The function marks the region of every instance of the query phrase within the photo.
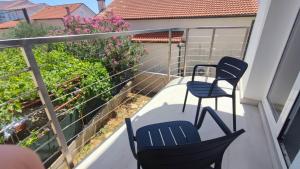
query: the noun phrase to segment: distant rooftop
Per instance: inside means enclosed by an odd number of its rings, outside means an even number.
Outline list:
[[[6,22],[0,23],[0,29],[6,29],[15,27],[20,21],[10,21]]]
[[[84,5],[81,3],[76,3],[72,4],[59,5],[53,6],[48,6],[43,9],[31,17],[31,19],[37,20],[42,19],[60,19],[64,18],[67,14],[66,6],[67,7],[69,7],[70,11],[71,12],[72,12],[78,8],[82,5]]]
[[[31,2],[28,0],[13,0],[9,1],[0,1],[0,10],[10,10],[17,9],[28,8],[37,6],[41,5],[45,5],[46,7],[46,4],[44,3],[40,3],[36,4]]]
[[[125,19],[153,19],[176,18],[183,18],[206,17],[233,16],[252,16],[256,15],[258,8],[258,4],[257,0],[115,0],[106,8],[109,10],[113,10],[114,13],[121,16]]]
[[[35,14],[30,17],[30,19],[34,20],[53,19],[60,19],[64,18],[67,14],[66,6],[67,7],[69,7],[71,13],[81,6],[82,5],[84,4],[80,3],[75,3],[73,4],[68,4],[52,6],[48,6],[44,8]],[[15,21],[11,21],[0,23],[0,29],[6,29],[14,27],[21,21],[17,20]]]
[[[134,35],[132,39],[134,41],[144,42],[153,43],[167,43],[169,40],[169,33],[167,32],[158,32],[156,33],[149,33]],[[183,31],[173,31],[172,34],[172,42],[174,43],[178,43],[183,41],[182,37],[183,35]]]

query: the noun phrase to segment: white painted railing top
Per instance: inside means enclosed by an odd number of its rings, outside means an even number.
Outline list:
[[[30,44],[35,44],[52,43],[56,42],[73,41],[85,40],[98,39],[102,39],[109,38],[115,36],[124,36],[140,34],[147,33],[166,32],[170,30],[173,31],[183,31],[187,29],[248,29],[251,27],[239,26],[213,26],[215,27],[209,26],[201,26],[203,27],[182,28],[157,29],[137,30],[132,31],[116,32],[99,33],[91,34],[68,35],[55,36],[43,37],[28,38],[14,39],[0,40],[0,48],[9,47],[14,47],[23,46],[29,43]]]

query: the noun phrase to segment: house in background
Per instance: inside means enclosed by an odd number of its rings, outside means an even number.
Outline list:
[[[31,16],[38,12],[45,7],[48,6],[47,4],[43,3],[36,4],[31,2],[28,0],[15,0],[11,1],[0,1],[0,23],[3,22],[12,21],[16,20],[25,19],[24,16],[24,14],[22,10],[24,7],[26,10],[28,15]]]
[[[136,35],[131,39],[136,42],[143,43],[143,45],[147,52],[146,56],[143,57],[146,58],[152,58],[148,60],[143,59],[144,63],[140,68],[145,70],[149,70],[150,69],[155,72],[160,73],[166,73],[168,70],[168,59],[167,55],[169,48],[169,33],[167,32],[159,32],[155,33],[148,33]],[[182,52],[183,54],[182,46],[180,46],[185,40],[183,35],[185,31],[173,31],[172,34],[171,44],[171,48],[173,55],[178,56],[180,56]],[[181,65],[173,64],[171,68],[175,69]],[[153,65],[160,65],[155,67],[155,69],[152,69]],[[180,61],[179,57],[176,58]],[[159,64],[156,63],[159,62]]]
[[[300,125],[300,47],[300,0],[285,1],[275,0],[260,1],[258,12],[244,60],[248,63],[248,68],[242,79],[236,97],[244,104],[238,104],[238,128],[247,130],[245,134],[235,141],[225,153],[222,166],[223,169],[300,169],[300,137],[299,133]],[[66,148],[71,154],[78,151],[80,155],[87,153],[87,148],[93,152],[77,165],[75,169],[98,168],[114,168],[131,169],[136,167],[136,161],[130,149],[125,125],[117,127],[116,131],[103,135],[103,130],[96,131],[94,126],[87,126],[79,134],[75,141]],[[177,120],[194,120],[195,113],[187,113],[196,111],[198,98],[189,97],[187,110],[186,114],[181,112],[183,100],[186,90],[186,82],[192,77],[183,77],[170,82],[142,108],[132,117],[135,131],[140,127],[149,124]],[[133,40],[145,43],[166,43],[168,40],[166,32],[161,33],[150,33],[134,36]],[[219,129],[215,128],[210,117],[200,130],[202,140],[207,140],[221,134]],[[218,108],[218,115],[230,126],[232,108],[227,99],[221,99]],[[33,44],[46,40],[50,42],[54,37],[41,38],[33,40],[24,40],[2,41],[1,45],[12,47],[12,43],[24,45]],[[65,150],[59,149],[57,154],[62,156],[52,168],[65,168],[68,161],[79,161],[76,156],[70,159],[64,154]],[[185,32],[172,33],[173,38],[171,39],[173,43],[188,42],[183,38]],[[202,106],[215,106],[214,100],[207,100]],[[53,120],[59,120],[56,118],[49,120],[51,125],[50,131],[55,131]],[[91,138],[100,137],[108,138],[102,142]],[[112,106],[108,108],[114,113],[119,104],[116,106]],[[74,40],[68,34],[63,41]],[[157,134],[160,141],[164,143],[164,138]],[[56,152],[45,152],[50,153],[51,157],[56,155]],[[236,40],[230,39],[226,42],[230,44]],[[216,37],[222,37],[222,34],[217,32]],[[84,36],[79,36],[83,40],[89,40]],[[194,36],[205,36],[205,34],[195,34]],[[58,131],[64,131],[57,125]],[[149,134],[151,145],[153,139]],[[134,65],[127,70],[135,69]],[[156,80],[165,83],[158,77]],[[66,146],[67,141],[61,138]],[[41,150],[39,146],[35,151]],[[121,72],[110,76],[115,76]],[[84,116],[79,119],[84,120]],[[133,84],[137,85],[140,81]]]
[[[240,84],[240,95],[243,106],[242,114],[240,115],[241,119],[248,119],[249,121],[244,125],[246,132],[249,137],[240,141],[242,142],[253,141],[252,143],[246,144],[227,151],[228,155],[224,160],[232,159],[233,165],[224,162],[224,168],[241,169],[300,169],[300,136],[299,132],[300,126],[300,50],[299,46],[300,42],[300,0],[283,1],[279,0],[262,0],[259,5],[259,9],[244,60],[248,63],[248,69],[242,79]],[[134,168],[136,165],[134,157],[127,158],[127,154],[131,154],[129,146],[124,143],[127,138],[125,126],[123,126],[103,144],[95,149],[95,151],[83,162],[76,168],[96,168],[99,166],[106,168]],[[157,95],[152,100],[153,107],[149,106],[149,109],[142,109],[132,120],[135,124],[135,128],[151,123],[173,120],[176,110],[182,120],[181,111],[185,88],[183,86],[181,95],[175,90],[168,94],[160,92],[161,96],[165,97],[167,95],[166,100],[160,99]],[[169,112],[171,116],[165,116],[162,114],[168,112],[161,107],[170,107],[178,104],[177,109],[172,107]],[[144,22],[146,28],[150,28],[152,20],[148,19],[148,23]],[[197,100],[189,103],[195,106],[190,110],[195,111]],[[172,84],[163,89],[169,92],[173,84]],[[122,145],[127,146],[128,153],[124,153],[125,148],[122,150]],[[139,15],[143,15],[143,11],[138,8],[132,8],[132,10],[141,10]],[[169,6],[180,1],[173,1],[169,4],[164,5]],[[130,9],[132,7],[125,5],[119,7]],[[148,3],[147,8],[153,10],[152,5]],[[251,134],[253,132],[261,132],[259,135]],[[212,133],[212,128],[208,128],[208,133]],[[161,22],[162,26],[165,24],[160,20],[152,22]],[[243,149],[247,151],[238,153],[238,151]],[[133,25],[139,20],[132,20]],[[166,2],[167,0],[156,2],[158,3]],[[176,85],[185,83],[175,82]],[[221,19],[228,21],[228,17]],[[176,98],[183,99],[176,102]],[[228,107],[225,102],[223,108]],[[166,24],[170,24],[165,18]],[[178,27],[182,24],[178,22]],[[172,95],[174,91],[177,95]],[[212,101],[211,106],[215,106]],[[228,6],[233,6],[236,4],[232,4]],[[167,118],[162,120],[163,116]],[[208,12],[212,8],[208,8]],[[249,155],[244,159],[245,155]],[[231,106],[229,108],[231,112]]]
[[[255,18],[258,8],[258,4],[257,0],[230,0],[204,0],[200,2],[197,0],[179,0],[181,1],[167,0],[162,1],[152,0],[143,1],[137,0],[113,0],[106,10],[110,10],[121,17],[128,22],[130,26],[129,30],[140,30],[166,28],[190,28],[203,26],[220,27],[224,26],[231,27],[251,27]],[[205,63],[214,63],[218,62],[220,58],[226,55],[242,58],[243,56],[243,45],[244,40],[247,35],[246,29],[242,28],[240,29],[217,29],[215,32],[211,29],[190,29],[188,42],[189,41],[187,56],[189,62],[187,63],[191,68],[194,64]],[[150,52],[148,54],[156,58],[160,61],[164,59],[167,64],[167,55],[168,32],[163,32],[164,36],[160,33],[154,33],[141,36],[144,37],[141,41],[146,45]],[[178,49],[184,50],[184,47],[180,46],[178,41],[172,48],[172,55],[175,63],[179,54],[184,52]],[[160,69],[159,73],[166,73],[167,69],[167,65],[165,64],[163,69]],[[185,40],[186,31],[184,31],[181,38]],[[157,40],[162,38],[166,38],[163,40],[158,42]],[[227,43],[232,41],[238,42],[240,43]],[[211,55],[209,60],[207,60],[207,55]],[[212,48],[213,52],[210,52],[210,48]],[[213,38],[213,45],[211,42]],[[100,16],[101,12],[97,15]]]
[[[258,8],[258,4],[257,0],[230,0],[232,1],[224,0],[204,0],[200,2],[197,0],[179,0],[181,1],[167,0],[162,1],[152,0],[143,1],[137,0],[113,0],[106,10],[112,10],[116,14],[123,17],[130,25],[130,30],[137,30],[161,28],[180,27],[214,26],[249,26],[256,15]]]
[[[85,17],[94,17],[96,14],[88,7],[83,3],[76,3],[72,4],[68,4],[52,6],[48,6],[43,9],[39,12],[32,16],[31,18],[34,22],[39,23],[50,26],[54,26],[63,28],[64,27],[63,18],[66,16],[71,15]]]
[[[71,15],[85,17],[94,17],[96,14],[88,7],[85,4],[81,3],[77,3],[73,4],[68,4],[52,6],[47,6],[40,10],[36,13],[32,15],[28,15],[32,23],[37,23],[49,26],[52,26],[60,28],[64,28],[63,18],[68,15]],[[0,37],[7,32],[9,28],[12,28],[16,26],[21,20],[14,20],[12,21],[11,21],[0,23]]]

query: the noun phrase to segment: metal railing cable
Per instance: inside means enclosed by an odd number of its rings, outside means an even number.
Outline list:
[[[117,106],[112,110],[106,113],[105,114],[105,115],[100,114],[101,118],[97,119],[97,121],[93,123],[96,123],[102,120],[112,112],[125,103],[131,99],[133,98],[129,98],[123,101]],[[141,90],[139,92],[135,93],[133,97],[140,93],[145,89],[153,84],[156,84],[154,83],[158,81],[161,79],[158,79],[149,84]],[[83,130],[76,135],[69,139],[69,141],[75,138],[79,135],[84,132]]]
[[[146,61],[131,67],[127,69],[121,71],[106,78],[103,78],[95,82],[77,89],[77,90],[66,94],[56,98],[51,101],[54,102],[60,99],[73,94],[78,92],[78,90],[82,90],[86,88],[90,87],[94,85],[102,82],[106,80],[112,79],[112,78],[128,71],[143,65],[146,63],[147,63],[156,59],[157,58],[152,58]],[[125,82],[121,82],[123,83],[116,84],[119,86]],[[154,67],[148,68],[151,69],[153,69],[151,68],[158,66],[156,65],[152,66]],[[146,70],[145,71],[149,70],[148,69]],[[137,76],[136,74],[135,78]]]
[[[36,88],[33,90],[26,91],[22,93],[16,97],[10,99],[10,100],[0,103],[0,107],[2,107],[10,103],[12,103],[17,100],[27,96],[33,93],[38,91],[38,88]]]
[[[133,98],[128,98],[130,99],[127,99],[121,103],[112,110],[104,115],[95,122],[94,120],[93,123],[96,123],[102,120],[112,112],[125,103],[131,99]],[[75,148],[72,152],[76,151],[81,148],[88,142],[95,137],[97,133],[102,132],[100,131],[99,131],[93,135],[94,136],[84,141],[79,147]],[[133,97],[140,93],[146,88],[150,86],[156,82],[160,80],[161,79],[157,79],[157,80],[138,92],[139,93],[135,93]],[[147,96],[152,92],[155,90],[157,90],[160,86],[161,85],[157,85],[157,87],[156,87],[151,90],[146,94],[144,95]],[[84,130],[82,131],[72,138],[69,140],[75,139],[73,138],[79,137],[77,136],[85,132]],[[163,83],[162,81],[160,84]]]
[[[52,155],[47,158],[47,159],[42,162],[43,166],[44,165],[55,156],[59,154],[60,152],[61,154],[61,148],[59,147],[57,151],[53,152]],[[63,160],[63,162],[64,162],[64,161]]]
[[[41,145],[35,149],[34,148],[34,152],[37,152],[45,146],[47,145],[56,139],[57,135],[55,134],[54,133],[53,137],[52,137],[45,142]]]
[[[151,75],[148,77],[147,77],[141,81],[140,81],[134,85],[132,86],[128,89],[122,92],[125,93],[129,91],[135,87],[136,87],[141,84],[145,81],[155,76],[153,73],[152,75]],[[116,97],[113,97],[112,99],[101,105],[93,110],[86,114],[82,117],[80,118],[83,118],[89,115],[98,110],[106,105],[112,100],[116,99]],[[62,129],[63,131],[71,125],[74,124],[80,120],[77,120],[73,122]],[[70,111],[70,109],[74,109],[77,106],[79,105],[74,106],[73,108],[71,108],[63,113],[64,114]],[[93,97],[95,98],[104,93],[101,93],[95,96]],[[157,64],[156,66],[158,66]],[[81,102],[80,104],[82,104]]]
[[[50,127],[50,123],[51,123],[49,120],[48,122],[39,128],[40,129],[35,130],[35,132],[40,133],[40,131],[41,131]],[[21,145],[22,144],[24,140],[26,140],[32,136],[33,135],[31,132],[31,134],[23,139],[23,141],[21,141],[16,145]]]
[[[183,28],[155,29],[120,32],[98,33],[94,34],[72,35],[67,35],[47,37],[28,38],[18,39],[0,40],[0,48],[20,47],[23,48],[24,58],[27,64],[27,68],[0,75],[0,80],[4,80],[12,76],[17,76],[25,72],[31,72],[33,81],[36,87],[33,91],[26,91],[16,97],[2,103],[0,103],[0,107],[11,103],[15,100],[26,97],[34,92],[38,93],[40,98],[37,110],[36,108],[23,117],[28,118],[33,118],[36,113],[45,113],[48,119],[47,123],[40,126],[35,132],[40,133],[45,131],[53,133],[52,137],[34,149],[37,153],[52,142],[56,140],[58,148],[53,154],[43,161],[43,164],[50,162],[53,157],[57,156],[61,153],[64,160],[69,168],[74,168],[72,156],[67,144],[81,134],[85,132],[88,128],[84,127],[79,133],[67,140],[64,135],[63,132],[88,116],[97,111],[102,111],[101,109],[119,96],[142,85],[142,89],[137,90],[132,97],[127,98],[121,101],[118,105],[111,108],[107,106],[108,111],[104,113],[99,113],[95,115],[100,117],[88,124],[94,125],[105,118],[111,113],[125,103],[134,98],[139,94],[146,91],[145,97],[154,91],[156,92],[160,89],[170,80],[170,75],[173,79],[173,72],[183,68],[184,75],[191,73],[190,70],[186,71],[186,68],[192,68],[189,64],[202,61],[200,56],[212,58],[216,55],[211,52],[216,50],[225,51],[221,48],[215,50],[214,45],[222,42],[215,42],[214,38],[209,42],[203,42],[201,43],[210,45],[202,48],[192,47],[195,44],[199,45],[201,42],[195,42],[193,40],[204,38],[211,38],[212,36],[221,37],[244,37],[244,36],[228,35],[221,35],[221,33],[214,33],[219,29],[249,29],[249,27],[222,26],[218,27],[207,26],[205,27]],[[99,39],[104,39],[121,36],[129,36],[146,33],[154,33],[157,32],[169,32],[169,40],[168,47],[152,47],[150,52],[156,53],[152,55],[147,55],[150,59],[141,58],[143,61],[133,66],[106,77],[100,78],[94,82],[84,86],[74,87],[75,91],[69,91],[59,96],[54,96],[48,91],[41,73],[41,65],[37,64],[32,48],[36,45],[60,42],[85,41]],[[67,109],[62,109],[62,112],[57,113],[54,106],[55,102],[72,95],[85,89],[104,81],[111,80],[136,69],[138,70],[134,75],[123,81],[95,94],[96,95],[84,100]],[[132,80],[140,76],[142,77],[125,91],[122,91],[108,101],[88,112],[79,118],[73,121],[62,128],[59,123],[59,119],[63,116],[98,97],[103,95],[111,91]],[[191,30],[190,34],[195,29],[213,30],[213,34],[208,36],[201,36],[187,34],[185,44],[184,53],[180,56],[171,52],[173,50],[172,45],[174,45],[171,40],[172,36],[172,31],[184,31]],[[193,50],[205,50],[209,51],[209,55],[195,55],[200,59],[191,59]],[[162,57],[168,56],[167,65],[157,62],[162,50],[165,52]],[[234,42],[237,44],[242,44],[242,52],[244,50],[246,41],[242,42]],[[72,152],[80,148],[86,144],[88,140],[85,140],[82,145],[77,147]],[[161,73],[164,69],[164,76],[156,76],[156,73]],[[25,140],[34,134],[32,133],[22,140]],[[90,139],[96,136],[96,132]],[[247,30],[245,36],[249,33]],[[236,48],[229,50],[227,51],[232,51]],[[18,144],[22,144],[21,140]],[[174,73],[179,75],[179,72]],[[97,133],[101,132],[100,129]],[[241,51],[237,49],[235,51]],[[181,67],[175,67],[176,65]],[[167,80],[161,80],[167,78]]]
[[[17,76],[21,74],[21,73],[25,73],[30,71],[31,70],[28,66],[27,68],[24,68],[20,70],[14,71],[16,72],[11,72],[7,74],[3,75],[0,75],[0,80],[5,80],[12,76]]]
[[[78,109],[80,105],[81,106],[86,103],[106,93],[111,91],[111,90],[116,88],[116,87],[120,86],[125,83],[131,81],[129,80],[133,80],[136,77],[143,74],[144,73],[148,72],[147,71],[143,71],[134,76],[124,81],[123,82],[113,86],[113,87],[110,88],[102,92],[101,93],[94,96],[84,101],[77,105],[62,113],[63,114],[64,114],[76,109],[77,107]],[[150,68],[149,69],[149,70],[155,68],[153,67],[158,67],[160,65],[154,65],[154,66]],[[58,118],[61,114],[57,116]],[[140,84],[139,82],[138,84]],[[135,85],[137,85],[136,83]]]

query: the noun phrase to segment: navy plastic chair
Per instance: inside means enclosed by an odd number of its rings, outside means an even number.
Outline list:
[[[236,87],[241,77],[242,77],[248,66],[249,65],[245,62],[236,58],[225,56],[219,61],[218,65],[195,65],[192,77],[192,81],[187,82],[187,88],[183,107],[182,112],[184,112],[188,95],[188,92],[191,92],[194,96],[198,97],[197,115],[198,115],[200,110],[202,98],[215,98],[215,108],[217,111],[217,97],[228,97],[232,98],[233,120],[233,131],[236,131],[236,99],[235,95]],[[216,75],[214,80],[212,83],[206,82],[195,81],[195,75],[198,67],[212,67],[216,68]],[[232,85],[232,92],[230,93],[226,92],[223,88],[218,86],[218,81],[226,81]],[[195,124],[198,117],[196,116],[195,120]]]
[[[200,118],[196,126],[187,121],[176,121],[154,124],[145,126],[137,130],[135,136],[132,128],[131,119],[125,119],[131,150],[137,161],[137,168],[150,169],[221,169],[223,155],[227,147],[240,135],[245,132],[243,129],[233,133],[210,107],[206,107],[202,110]],[[198,131],[202,124],[205,116],[207,112],[208,112],[225,134],[225,136],[206,141],[201,141]],[[215,166],[212,168],[212,163]]]

